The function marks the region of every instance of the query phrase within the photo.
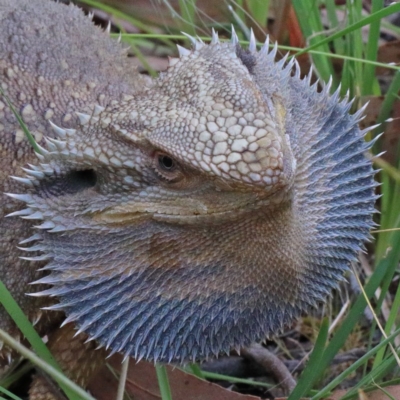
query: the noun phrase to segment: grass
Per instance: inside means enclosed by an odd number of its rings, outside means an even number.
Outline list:
[[[393,287],[394,277],[399,276],[400,244],[400,145],[391,164],[378,156],[375,162],[380,171],[377,178],[381,184],[379,191],[382,195],[378,205],[380,213],[376,215],[376,222],[381,226],[373,233],[375,240],[369,247],[369,258],[372,264],[372,273],[367,279],[361,292],[353,302],[339,325],[330,334],[328,320],[324,319],[320,326],[319,333],[313,338],[314,348],[289,400],[296,400],[308,395],[314,400],[324,398],[356,371],[361,376],[358,382],[342,399],[357,398],[360,389],[366,392],[378,387],[383,388],[388,384],[400,384],[399,379],[391,379],[398,368],[398,349],[393,347],[394,340],[400,333],[398,326],[399,321],[400,293],[399,286]],[[309,54],[315,73],[323,82],[333,76],[333,92],[340,84],[342,94],[349,92],[351,97],[356,97],[355,108],[361,108],[367,96],[379,96],[383,94],[376,76],[376,67],[382,66],[395,71],[393,79],[387,91],[377,119],[382,125],[368,134],[367,140],[372,140],[380,131],[384,131],[400,89],[400,68],[395,65],[385,65],[377,60],[381,24],[391,30],[391,24],[381,19],[400,11],[400,3],[384,7],[384,0],[372,0],[370,13],[365,16],[361,0],[348,1],[345,6],[336,6],[332,0],[297,0],[292,2],[305,42],[305,48],[294,47],[287,43],[280,43],[281,51],[289,50],[297,57]],[[216,21],[202,14],[195,0],[180,0],[176,11],[167,0],[163,1],[166,11],[173,14],[174,24],[170,26],[152,24],[92,0],[85,0],[81,2],[97,7],[139,28],[143,34],[123,34],[123,40],[130,44],[134,53],[141,59],[151,75],[156,74],[145,61],[144,48],[151,48],[154,41],[166,53],[175,54],[174,41],[178,40],[183,42],[187,39],[180,33],[181,29],[193,35],[197,32],[208,32],[211,25],[217,29],[224,32],[233,22],[243,44],[249,37],[248,22],[260,31],[265,31],[270,10],[270,1],[242,0],[226,3],[231,17],[230,21]],[[329,366],[334,358],[346,344],[352,334],[359,329],[364,310],[370,306],[376,321],[363,333],[363,343],[367,351],[363,357],[334,377],[330,377]],[[51,356],[42,347],[24,321],[21,328],[38,355],[48,362],[47,372],[64,386],[69,399],[78,398],[78,390],[67,380],[62,380]],[[157,373],[163,400],[172,399],[165,368],[157,365]],[[192,366],[191,370],[199,377],[225,379],[233,382],[246,381],[250,386],[253,381],[212,374],[201,370],[200,366]],[[382,314],[382,306],[388,298],[392,305],[386,320]],[[379,139],[372,149],[376,156],[385,148]],[[39,366],[44,367],[25,349],[21,349],[23,355]],[[377,323],[381,324],[384,332],[378,340],[374,339]],[[13,304],[4,291],[0,288],[2,304]],[[322,22],[320,6],[326,8],[326,21]],[[286,12],[276,3],[275,15]],[[360,32],[363,27],[368,27],[367,37]],[[339,59],[343,63],[338,70],[336,63]],[[0,337],[9,340],[4,332],[0,332]],[[7,395],[7,384],[0,391]],[[160,28],[170,34],[159,33]],[[345,17],[339,19],[338,12]],[[393,27],[394,33],[399,28]],[[9,393],[10,398],[17,398]],[[208,36],[202,35],[205,41]]]

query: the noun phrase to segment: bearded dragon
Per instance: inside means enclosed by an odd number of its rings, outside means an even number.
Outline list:
[[[179,58],[171,58],[167,70],[151,81],[133,70],[121,46],[93,24],[77,7],[40,0],[0,0],[0,84],[40,146],[36,155],[4,98],[0,100],[1,198],[0,219],[0,276],[41,334],[56,335],[60,322],[76,326],[79,337],[89,338],[110,351],[157,362],[177,363],[204,360],[276,334],[307,310],[320,304],[339,282],[369,235],[374,209],[374,171],[366,153],[370,147],[358,125],[363,110],[350,115],[351,101],[340,99],[338,91],[331,95],[329,85],[310,84],[311,75],[302,79],[295,59],[275,61],[278,47],[270,48],[268,39],[258,52],[253,34],[248,48],[242,48],[233,30],[231,42],[221,42],[214,31],[209,45],[193,37],[191,50],[178,46]],[[18,331],[2,309],[0,327],[18,336]]]

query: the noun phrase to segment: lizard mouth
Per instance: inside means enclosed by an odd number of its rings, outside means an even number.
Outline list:
[[[212,204],[210,207],[202,201],[186,198],[174,204],[161,205],[159,204],[136,204],[113,207],[95,215],[94,219],[100,223],[111,224],[125,225],[145,219],[151,219],[163,222],[181,224],[220,223],[233,220],[257,211],[267,206],[269,211],[276,205],[280,205],[287,199],[287,195],[277,197],[273,196],[265,197],[256,197],[252,196],[221,205]]]

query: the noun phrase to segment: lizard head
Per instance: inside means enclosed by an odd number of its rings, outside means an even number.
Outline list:
[[[27,178],[17,178],[29,186],[29,194],[12,195],[28,204],[20,213],[24,218],[42,220],[39,233],[31,237],[38,242],[27,250],[43,252],[37,259],[48,261],[44,269],[52,272],[37,282],[53,285],[37,295],[57,296],[61,303],[51,308],[65,310],[66,322],[73,321],[92,338],[115,351],[141,358],[171,362],[201,359],[244,346],[278,331],[303,311],[323,300],[337,282],[367,236],[373,209],[373,171],[364,153],[367,149],[357,125],[357,117],[348,116],[348,104],[329,94],[327,87],[320,94],[296,73],[292,77],[293,63],[274,62],[276,50],[269,51],[268,43],[257,53],[253,38],[248,51],[240,48],[235,33],[231,43],[220,43],[215,33],[209,46],[193,38],[193,50],[179,48],[180,58],[170,60],[170,67],[150,86],[134,97],[112,102],[105,108],[96,105],[91,115],[78,114],[80,122],[74,130],[52,125],[58,139],[49,139],[39,155],[41,163],[27,171]],[[353,193],[358,207],[354,224],[346,231],[345,212],[339,211],[333,197]],[[352,145],[351,155],[343,150]],[[345,169],[350,177],[343,179]]]

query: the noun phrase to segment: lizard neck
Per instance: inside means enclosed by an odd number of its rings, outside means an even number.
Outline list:
[[[44,246],[52,259],[46,267],[54,271],[46,282],[55,285],[45,293],[58,296],[62,309],[83,329],[95,338],[107,337],[111,348],[138,357],[148,357],[166,361],[182,361],[185,357],[186,336],[193,335],[194,358],[203,358],[220,350],[228,352],[232,345],[241,347],[280,329],[307,305],[316,303],[312,293],[304,294],[304,275],[307,269],[302,255],[307,237],[300,232],[301,224],[296,222],[293,201],[273,212],[265,210],[220,225],[200,228],[168,224],[148,220],[139,222],[135,229],[117,228],[107,233],[66,232],[61,235],[48,233],[44,235]],[[229,336],[226,345],[217,346],[209,329],[219,332],[222,341]],[[171,338],[175,336],[173,349],[167,346]],[[251,326],[243,336],[243,323]],[[134,333],[146,329],[141,335]],[[143,348],[142,339],[148,344]]]

